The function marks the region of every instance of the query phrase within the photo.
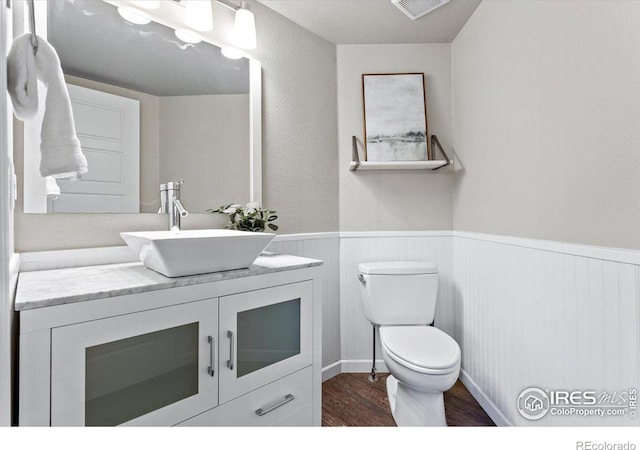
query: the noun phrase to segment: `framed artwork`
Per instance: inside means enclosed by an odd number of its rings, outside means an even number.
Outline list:
[[[363,92],[363,102],[365,129],[365,161],[421,161],[431,159],[431,151],[428,138],[428,128],[426,106],[425,81],[423,73],[400,73],[396,74],[362,74]]]

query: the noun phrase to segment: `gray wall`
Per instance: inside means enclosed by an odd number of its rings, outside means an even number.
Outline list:
[[[507,2],[484,0],[452,44],[454,148],[463,168],[455,178],[454,211],[454,229],[604,246],[640,249],[640,83],[640,2],[580,1]]]
[[[256,16],[258,48],[251,54],[263,64],[263,202],[266,207],[278,210],[280,233],[335,231],[338,227],[338,189],[336,127],[336,65],[335,46],[311,33],[252,0],[251,6]],[[18,252],[123,245],[118,233],[122,231],[165,229],[167,219],[156,214],[124,215],[43,215],[18,212],[16,216],[16,248]],[[224,219],[214,216],[192,214],[183,221],[185,228],[218,227],[224,224]]]
[[[159,180],[185,180],[185,184],[181,191],[181,199],[187,209],[192,213],[204,213],[209,209],[214,209],[221,205],[231,203],[247,203],[250,199],[249,189],[250,145],[250,102],[248,94],[230,94],[226,95],[196,95],[160,97],[159,168]],[[157,184],[155,191],[157,197]]]
[[[361,74],[369,73],[425,72],[426,78],[427,109],[430,134],[436,134],[446,148],[452,143],[451,116],[451,65],[449,44],[398,44],[394,45],[341,45],[337,47],[339,143],[340,211],[340,231],[364,231],[452,229],[452,174],[421,171],[350,172],[348,168],[352,153],[352,136],[356,135],[362,144],[364,137],[362,87]]]

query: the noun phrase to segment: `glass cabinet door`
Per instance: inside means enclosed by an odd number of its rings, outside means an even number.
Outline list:
[[[290,300],[237,313],[237,356],[236,361],[237,367],[236,376],[241,377],[296,355],[300,354],[300,308],[301,298]]]
[[[52,331],[52,425],[109,426],[127,424],[172,425],[217,405],[217,368],[215,358],[217,351],[217,299],[213,299],[58,328]]]
[[[251,390],[294,372],[311,364],[311,306],[312,282],[308,281],[224,297],[220,298],[220,346],[221,352],[220,377],[220,403],[225,402]]]

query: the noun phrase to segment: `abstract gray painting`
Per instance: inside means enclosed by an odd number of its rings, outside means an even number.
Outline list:
[[[381,74],[370,75],[364,74],[363,79],[366,143],[366,161],[419,161],[428,159],[427,128],[423,74]]]

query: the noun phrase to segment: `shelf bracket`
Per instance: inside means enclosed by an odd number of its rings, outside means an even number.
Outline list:
[[[446,163],[440,166],[433,169],[434,171],[450,165],[451,165],[453,161],[449,158],[447,154],[443,148],[436,135],[435,134],[431,136],[431,144],[432,148],[436,146],[446,161]]]
[[[360,161],[358,151],[357,142],[357,138],[356,136],[352,136],[352,162],[356,164],[354,164],[350,166],[350,170],[352,171],[356,171],[360,165]]]

